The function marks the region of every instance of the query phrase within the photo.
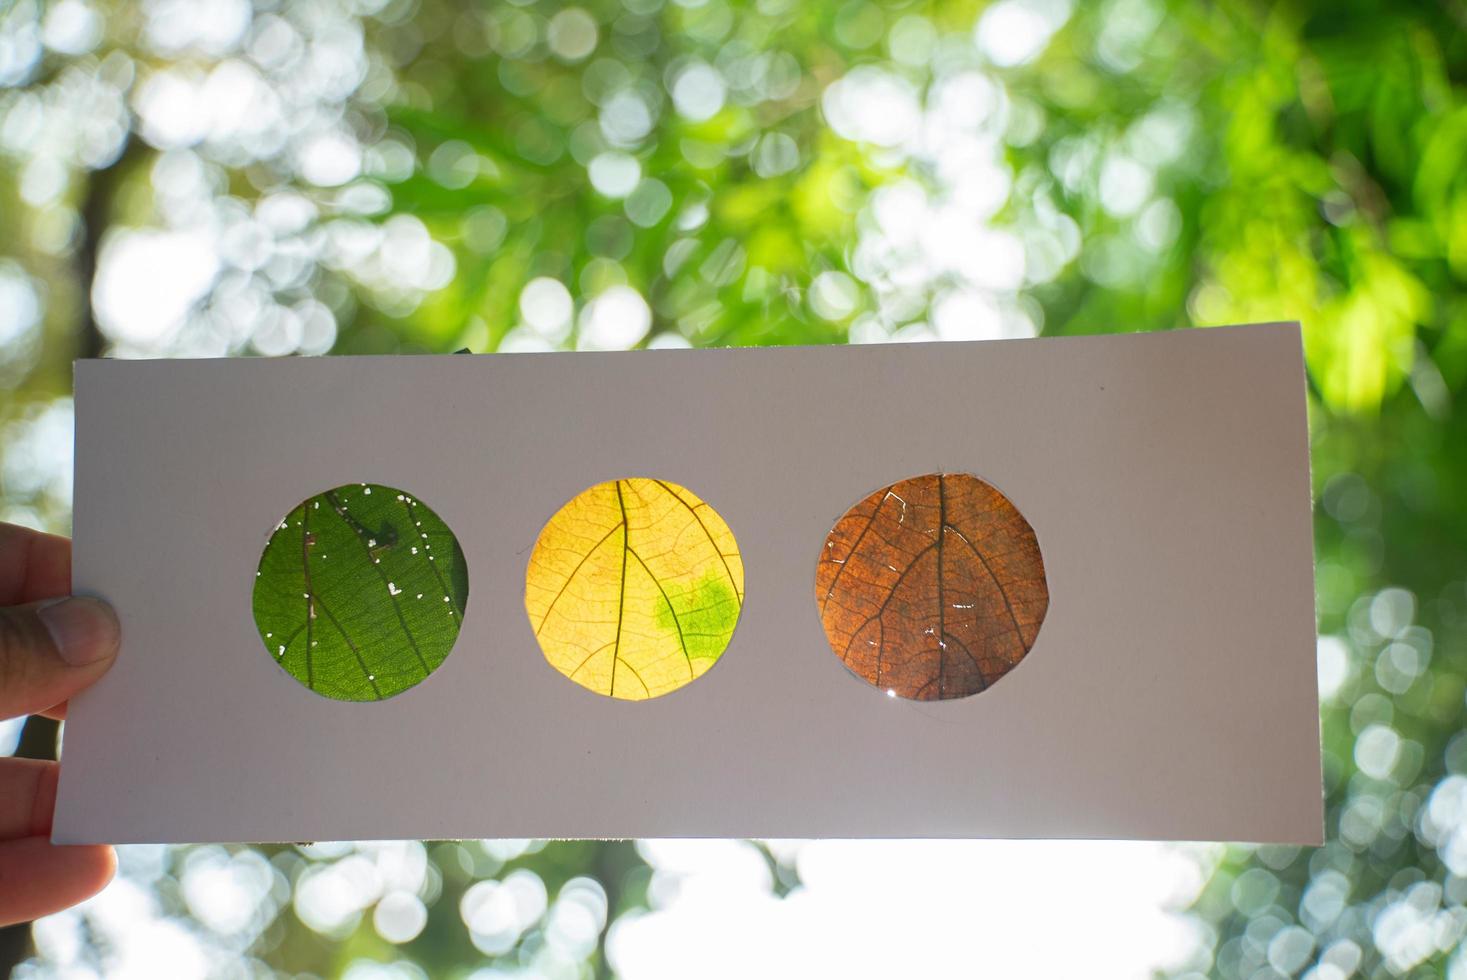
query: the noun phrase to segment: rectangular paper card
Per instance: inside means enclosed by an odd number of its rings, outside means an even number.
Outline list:
[[[54,838],[65,843],[513,837],[967,837],[1205,839],[1321,843],[1322,819],[1308,438],[1300,331],[1290,324],[1100,337],[856,347],[78,363],[76,371],[75,589],[115,603],[124,628],[116,667],[70,705]],[[970,473],[1002,492],[1030,524],[1041,550],[1049,604],[1026,657],[990,687],[969,697],[919,701],[895,696],[848,668],[825,636],[815,576],[832,527],[853,505],[908,477]],[[595,484],[639,476],[682,486],[710,505],[732,530],[746,581],[742,610],[723,657],[685,687],[646,701],[606,697],[568,679],[546,660],[526,608],[526,568],[543,526],[565,503]],[[469,584],[457,641],[439,668],[413,687],[380,701],[333,701],[288,674],[257,629],[251,599],[263,549],[288,513],[324,490],[363,483],[398,488],[442,518],[461,544]],[[358,528],[372,555],[408,545],[391,532]],[[653,616],[617,632],[620,639],[670,625]],[[624,568],[659,559],[618,547]],[[312,605],[320,631],[334,612]]]

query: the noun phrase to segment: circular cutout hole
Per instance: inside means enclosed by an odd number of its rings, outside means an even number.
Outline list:
[[[279,522],[261,557],[253,591],[253,615],[268,654],[284,670],[315,693],[342,701],[378,701],[417,685],[442,664],[458,636],[469,592],[464,554],[451,530],[425,503],[400,489],[374,484],[348,484],[306,499]]]
[[[658,479],[632,478],[595,484],[565,504],[541,530],[527,568],[525,603],[531,626],[547,661],[562,674],[591,691],[614,698],[640,700],[665,695],[699,678],[724,654],[738,621],[744,596],[744,570],[733,533],[713,508],[682,486]]]
[[[1034,645],[1050,601],[1043,561],[1034,529],[1006,496],[984,481],[969,474],[931,474],[904,480],[872,493],[841,517],[828,536],[816,570],[816,601],[831,648],[851,671],[890,696],[916,700],[960,699],[988,689],[1017,664]]]

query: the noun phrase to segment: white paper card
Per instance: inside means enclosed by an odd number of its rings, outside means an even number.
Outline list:
[[[1310,491],[1303,363],[1297,325],[1270,325],[1141,335],[869,347],[78,363],[74,588],[113,601],[123,621],[124,647],[113,670],[70,705],[54,838],[61,842],[294,841],[333,839],[508,837],[1002,837],[1209,839],[1320,843],[1322,827]],[[921,703],[889,698],[850,673],[827,645],[814,596],[815,561],[836,518],[870,492],[904,478],[941,471],[977,474],[1007,495],[1035,528],[1045,558],[1051,605],[1026,660],[988,691],[966,699]],[[683,484],[715,507],[737,535],[748,583],[742,618],[722,659],[697,682],[651,702],[612,701],[573,684],[546,663],[524,613],[525,563],[543,523],[570,498],[594,483],[637,475]],[[461,634],[445,664],[415,688],[381,703],[336,702],[313,694],[271,661],[252,622],[251,589],[261,551],[280,518],[307,497],[355,481],[399,487],[427,502],[459,537],[471,583]]]

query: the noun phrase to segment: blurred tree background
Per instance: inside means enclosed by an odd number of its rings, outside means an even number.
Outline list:
[[[987,912],[1016,905],[1025,942],[1005,976],[1467,977],[1467,787],[1467,424],[1456,406],[1467,380],[1467,5],[1358,0],[871,1],[766,0],[256,0],[7,0],[0,20],[0,518],[66,533],[69,528],[72,358],[526,350],[972,339],[1161,329],[1292,318],[1305,323],[1317,506],[1319,646],[1329,843],[1316,849],[1240,846],[535,842],[525,841],[123,848],[121,879],[92,904],[3,935],[16,977],[464,977],[970,975],[1005,943]],[[52,731],[16,722],[0,726],[0,750],[51,752]],[[942,937],[904,940],[901,923]],[[1137,894],[1146,867],[1164,880]]]

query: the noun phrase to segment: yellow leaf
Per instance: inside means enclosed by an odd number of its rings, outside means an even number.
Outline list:
[[[744,594],[743,567],[732,531],[711,507],[682,486],[655,479],[633,478],[597,484],[575,497],[551,518],[538,538],[527,569],[525,603],[531,626],[548,661],[560,672],[591,691],[618,698],[637,700],[668,694],[705,673],[726,649],[738,619]]]

